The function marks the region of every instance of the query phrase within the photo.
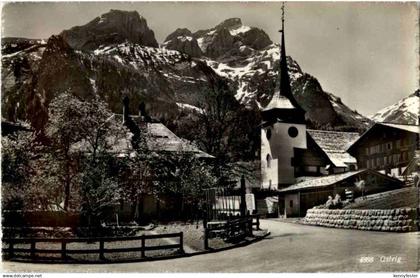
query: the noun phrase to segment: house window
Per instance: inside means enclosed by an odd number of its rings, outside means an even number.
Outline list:
[[[387,143],[387,150],[392,150],[392,143]]]
[[[290,200],[289,203],[289,207],[292,208],[293,208],[293,200]]]
[[[271,168],[271,162],[272,158],[271,158],[270,154],[267,154],[266,161],[267,159],[267,168]]]
[[[366,155],[369,155],[369,147],[367,147],[366,150]]]
[[[368,158],[366,161],[366,168],[370,168],[370,161]]]
[[[396,141],[396,147],[399,148],[400,148],[401,144],[401,140],[400,139]]]

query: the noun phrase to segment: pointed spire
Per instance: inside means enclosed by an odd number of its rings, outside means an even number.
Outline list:
[[[279,31],[281,34],[280,59],[280,95],[281,95],[287,98],[291,101],[293,105],[296,105],[296,102],[292,94],[290,83],[290,78],[289,78],[287,61],[285,45],[285,41],[284,16],[284,11],[285,5],[283,1],[282,8],[282,29]]]
[[[268,105],[263,109],[263,117],[264,119],[264,114],[271,119],[273,117],[286,119],[299,122],[303,122],[305,112],[293,96],[290,84],[290,80],[288,70],[286,51],[285,46],[284,9],[284,1],[282,7],[282,29],[278,31],[281,33],[280,58],[280,69],[279,76],[280,80],[279,91],[274,94],[272,99]],[[281,112],[278,110],[290,110],[290,112]],[[277,109],[277,112],[273,111]]]

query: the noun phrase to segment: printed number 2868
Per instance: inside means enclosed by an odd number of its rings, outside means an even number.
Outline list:
[[[373,263],[374,261],[374,257],[361,257],[360,259],[360,263]]]

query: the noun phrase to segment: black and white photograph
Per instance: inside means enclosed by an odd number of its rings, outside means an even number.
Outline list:
[[[230,273],[287,274],[299,273],[386,274],[393,278],[416,278],[420,269],[419,229],[420,143],[419,23],[420,7],[418,2],[282,2],[278,1],[218,2],[209,1],[57,2],[1,1],[1,270],[3,277],[40,278],[62,273],[77,277],[95,274],[193,273],[218,275]]]

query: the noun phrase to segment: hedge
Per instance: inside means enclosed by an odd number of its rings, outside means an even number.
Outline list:
[[[320,209],[309,209],[305,217],[301,221],[302,224],[348,229],[355,229],[371,231],[405,232],[415,231],[416,225],[416,210],[411,208],[401,208],[397,209],[382,210],[376,209],[371,210],[343,209],[338,210]]]

